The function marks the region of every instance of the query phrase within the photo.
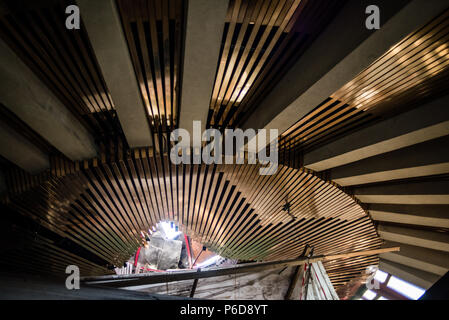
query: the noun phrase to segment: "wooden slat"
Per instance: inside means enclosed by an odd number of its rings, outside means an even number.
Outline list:
[[[207,126],[222,128],[242,124],[255,109],[258,101],[264,97],[274,85],[275,79],[279,79],[293,62],[300,56],[329,21],[333,13],[342,5],[342,1],[320,1],[298,0],[256,1],[236,0],[230,2],[226,19],[226,24],[221,53],[218,63],[217,72],[211,99]]]
[[[291,149],[299,148],[305,152],[325,142],[335,139],[338,135],[358,127],[364,126],[382,117],[387,117],[401,111],[405,111],[429,99],[448,92],[449,66],[449,9],[425,25],[399,42],[352,80],[334,93],[325,101],[283,133],[280,142],[280,148]]]
[[[172,0],[168,1],[158,0],[140,0],[132,1],[120,0],[117,1],[123,27],[141,92],[148,114],[155,126],[163,125],[172,128],[176,127],[179,111],[179,82],[181,69],[182,43],[184,24],[184,8],[186,4],[184,0]]]

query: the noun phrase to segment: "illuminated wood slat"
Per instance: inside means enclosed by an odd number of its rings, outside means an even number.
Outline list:
[[[141,231],[146,231],[162,220],[172,220],[187,234],[223,256],[244,260],[275,260],[298,257],[306,244],[314,245],[316,254],[340,253],[346,251],[378,248],[381,244],[372,222],[357,201],[332,183],[320,179],[311,171],[303,168],[295,169],[281,165],[275,175],[259,176],[260,165],[172,165],[166,154],[154,154],[151,148],[134,149],[128,156],[118,155],[115,161],[105,161],[106,157],[72,165],[75,170],[61,170],[70,166],[64,158],[53,162],[52,172],[60,172],[60,177],[51,175],[47,181],[35,187],[11,196],[9,206],[16,211],[33,219],[59,235],[69,239],[111,264],[120,265],[130,257],[141,244]],[[362,268],[364,262],[345,260],[340,263],[346,268],[340,276],[349,281],[355,272]],[[287,197],[291,204],[291,214],[295,216],[295,221],[281,209]]]
[[[445,71],[449,58],[449,38],[447,34],[449,30],[448,18],[449,14],[448,10],[425,26],[414,34],[410,35],[392,48],[374,63],[352,81],[336,92],[333,96],[338,99],[343,99],[349,103],[354,105],[358,108],[367,109],[379,103],[379,99],[393,98],[397,94],[410,89],[415,85],[423,81],[429,81],[429,78],[437,73]]]
[[[134,1],[118,0],[117,2],[122,21],[123,28],[131,55],[141,94],[147,110],[148,115],[157,125],[159,122],[172,128],[177,126],[179,107],[179,83],[181,68],[182,47],[181,43],[183,33],[185,0],[172,0],[168,1],[158,0],[142,0]]]
[[[284,73],[288,68],[303,52],[329,21],[332,12],[338,9],[343,3],[334,1],[314,1],[302,0],[258,1],[234,0],[230,2],[227,14],[225,32],[223,37],[221,55],[219,59],[216,77],[210,104],[208,120],[208,126],[219,127],[232,126],[243,123],[245,118],[253,111],[258,100],[264,97],[274,84]]]
[[[415,106],[426,99],[448,91],[449,62],[449,9],[438,17],[412,34],[409,35],[393,47],[351,81],[333,94],[319,106],[283,133],[280,146],[290,149],[300,146],[303,150],[307,150],[318,144],[343,132],[368,123],[378,118]]]
[[[76,31],[68,30],[65,26],[65,16],[60,14],[70,2],[63,1],[55,1],[54,0],[31,6],[31,10],[15,6],[11,7],[7,14],[0,18],[0,36],[52,91],[77,118],[93,133],[99,137],[105,134],[120,134],[120,127],[116,119],[114,106],[89,41],[86,31],[81,22],[81,29]]]

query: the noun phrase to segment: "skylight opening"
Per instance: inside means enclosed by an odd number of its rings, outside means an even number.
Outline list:
[[[373,300],[377,295],[374,291],[370,290],[366,290],[362,297],[369,300]]]
[[[171,222],[163,221],[158,224],[163,231],[167,239],[172,240],[173,240],[178,237],[181,233],[182,232],[179,232],[177,227],[176,226],[175,227],[173,222]]]
[[[380,282],[380,283],[384,283],[388,276],[388,273],[384,272],[380,270],[377,270],[375,274],[374,279]]]
[[[388,287],[405,296],[411,299],[416,300],[418,299],[424,294],[425,290],[409,283],[396,277],[392,276],[388,282],[387,287]]]

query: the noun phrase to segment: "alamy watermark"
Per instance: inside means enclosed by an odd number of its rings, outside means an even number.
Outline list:
[[[80,289],[80,271],[78,266],[74,265],[68,265],[66,268],[65,273],[70,275],[66,278],[65,285],[68,290],[75,290]]]
[[[370,15],[366,18],[365,23],[365,25],[368,30],[376,30],[380,29],[380,10],[378,6],[374,5],[370,5],[366,7],[365,13]]]
[[[201,133],[201,121],[193,121],[193,125],[192,140],[190,133],[185,129],[175,129],[170,136],[170,141],[175,143],[170,152],[170,158],[173,164],[198,164],[202,163],[209,164],[222,164],[224,159],[224,164],[244,164],[246,160],[248,164],[256,164],[257,162],[263,165],[259,170],[259,175],[271,175],[277,173],[278,163],[278,129],[269,129],[269,138],[267,141],[267,129],[261,129],[257,130],[251,129],[244,130],[240,129],[225,129],[223,133],[216,129],[207,129]],[[245,145],[245,138],[248,143]]]
[[[65,24],[66,28],[70,30],[75,29],[79,30],[80,28],[80,10],[78,6],[76,5],[70,5],[66,7],[65,12],[65,13],[70,15],[66,18]]]

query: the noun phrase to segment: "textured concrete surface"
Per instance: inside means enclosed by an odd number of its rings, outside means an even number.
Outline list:
[[[279,270],[273,270],[255,273],[232,275],[203,279],[199,279],[195,293],[194,298],[203,299],[214,299],[235,300],[239,299],[246,300],[283,300],[287,291],[293,268],[288,268],[279,275]],[[189,280],[170,283],[144,286],[140,287],[138,291],[188,297],[193,284],[193,280]],[[298,289],[296,288],[292,296],[294,299],[298,299]]]
[[[0,154],[14,164],[26,171],[32,174],[36,174],[50,167],[48,156],[33,144],[17,132],[1,121],[0,122]]]
[[[181,101],[180,114],[180,127],[188,130],[192,135],[193,129],[192,125],[193,121],[202,121],[202,132],[205,128],[218,60],[224,25],[224,20],[228,5],[228,0],[190,0],[188,4],[186,30],[185,51]]]
[[[96,145],[93,138],[84,127],[75,117],[53,94],[4,42],[0,40],[0,55],[2,59],[0,66],[0,101],[15,114],[56,148],[72,160],[80,160],[92,158],[97,155]]]

